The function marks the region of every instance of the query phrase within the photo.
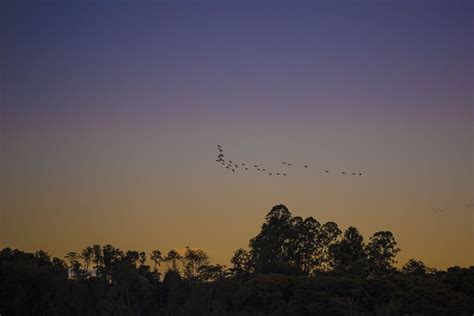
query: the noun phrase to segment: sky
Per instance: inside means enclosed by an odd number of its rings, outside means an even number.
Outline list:
[[[234,250],[248,245],[248,240],[258,234],[267,212],[276,204],[285,204],[294,215],[314,217],[322,223],[334,221],[343,229],[355,225],[367,239],[378,230],[392,230],[401,250],[397,257],[400,265],[413,257],[437,268],[474,265],[474,149],[473,144],[474,2],[468,1],[100,1],[2,1],[0,12],[0,246],[32,251],[42,249],[58,257],[96,243],[137,250],[203,248],[215,263],[228,264]],[[284,170],[281,161],[291,161],[296,166],[286,167],[287,177],[275,177],[253,171],[232,173],[216,162],[217,144],[223,145],[225,156],[236,161],[262,165],[272,170]],[[364,176],[341,175],[342,171],[361,171]]]

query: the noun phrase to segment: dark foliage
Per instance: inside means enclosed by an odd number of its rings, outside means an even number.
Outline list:
[[[70,252],[62,259],[52,258],[44,252],[28,253],[7,248],[0,251],[0,315],[7,315],[472,315],[474,311],[474,268],[451,267],[446,271],[438,271],[426,267],[423,262],[412,259],[399,270],[393,266],[398,249],[394,236],[388,231],[377,232],[365,243],[363,237],[355,227],[349,227],[344,233],[332,222],[321,224],[313,218],[294,217],[284,205],[277,205],[268,213],[260,233],[250,240],[248,251],[242,248],[235,251],[231,261],[232,267],[211,264],[208,255],[201,249],[186,248],[182,253],[171,249],[166,255],[155,249],[149,256],[139,251],[123,251],[111,245],[85,247],[80,253]],[[162,276],[160,266],[166,271]]]

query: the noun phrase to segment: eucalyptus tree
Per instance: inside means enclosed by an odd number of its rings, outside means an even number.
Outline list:
[[[397,243],[393,235],[390,231],[382,231],[374,233],[370,239],[368,244],[366,245],[365,249],[367,256],[368,268],[369,276],[384,275],[395,270],[393,266],[396,262],[395,257],[400,250],[397,246]]]
[[[160,265],[163,260],[162,254],[161,251],[157,250],[153,250],[151,254],[150,253],[150,258],[153,262],[154,264],[154,268],[155,272],[157,270],[157,266],[161,266]]]
[[[201,268],[205,266],[209,265],[209,257],[206,252],[201,249],[192,249],[187,245],[183,258],[184,274],[187,278],[192,279],[197,277]]]
[[[334,272],[346,274],[362,275],[366,275],[367,257],[364,247],[365,247],[363,237],[356,228],[351,226],[352,227],[347,228],[341,240],[331,245],[329,248],[332,266]]]
[[[89,271],[89,267],[91,262],[92,262],[94,254],[94,249],[90,246],[88,246],[81,251],[81,257],[84,263],[84,267],[86,271]]]
[[[176,272],[179,272],[178,264],[182,259],[182,257],[176,250],[172,249],[167,254],[163,259],[163,261],[167,264],[170,269]]]
[[[318,270],[323,270],[327,269],[329,259],[328,252],[329,246],[336,241],[341,232],[336,224],[331,222],[322,225],[312,217],[304,218],[297,216],[292,216],[291,212],[283,205],[275,205],[266,216],[264,223],[259,234],[250,240],[250,245],[249,266],[259,273],[272,272],[281,272],[285,271],[298,274],[302,273],[307,275],[312,274]]]

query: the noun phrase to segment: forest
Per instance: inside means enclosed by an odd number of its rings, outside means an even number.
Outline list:
[[[396,256],[400,250],[391,231],[378,231],[366,240],[354,226],[342,231],[335,222],[320,223],[312,217],[304,218],[294,215],[283,205],[275,205],[266,216],[260,232],[249,241],[248,247],[235,250],[228,266],[212,264],[205,250],[187,247],[184,251],[178,250],[144,252],[133,250],[122,250],[111,245],[91,245],[77,252],[70,252],[63,258],[52,257],[42,250],[30,254],[17,249],[5,248],[0,251],[0,312],[1,316],[14,315],[470,315],[474,315],[474,265],[468,268],[455,266],[443,271],[427,267],[422,261],[411,259],[402,265],[397,265]]]

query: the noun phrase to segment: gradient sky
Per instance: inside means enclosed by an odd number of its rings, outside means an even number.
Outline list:
[[[3,1],[0,8],[1,176],[0,247],[15,247],[28,251],[44,249],[57,257],[95,243],[111,243],[119,248],[144,250],[198,247],[207,251],[214,263],[228,263],[234,249],[247,246],[249,239],[257,234],[267,212],[276,204],[284,203],[295,215],[312,216],[321,222],[334,221],[343,229],[351,225],[358,227],[367,240],[377,230],[392,230],[401,248],[398,259],[402,264],[412,257],[438,268],[474,265],[474,189],[473,170],[474,2],[470,1],[287,1],[134,1],[103,1],[44,1]],[[282,161],[312,164],[308,170],[295,169],[284,179],[243,172],[232,174],[215,162],[216,144],[223,144],[226,156],[275,168]],[[364,177],[324,174],[324,170],[362,170]]]

